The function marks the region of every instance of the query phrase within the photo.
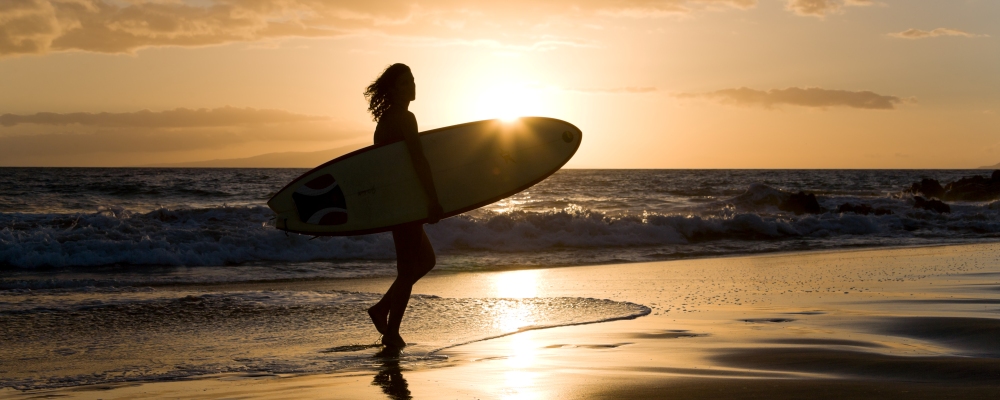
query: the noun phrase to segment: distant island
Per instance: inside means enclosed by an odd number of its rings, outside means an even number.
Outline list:
[[[978,168],[980,169],[1000,169],[1000,163],[997,163],[997,164],[990,166],[984,166]]]
[[[269,153],[246,158],[224,159],[177,163],[163,163],[142,165],[138,167],[199,168],[312,168],[349,152],[362,148],[366,145],[359,143],[341,147],[313,152],[291,152]]]

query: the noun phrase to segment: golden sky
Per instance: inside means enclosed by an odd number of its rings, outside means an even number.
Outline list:
[[[366,113],[363,89],[387,65],[398,61],[410,65],[417,80],[417,100],[410,105],[423,130],[482,119],[519,115],[549,116],[574,123],[584,131],[584,143],[568,167],[587,168],[972,168],[1000,161],[1000,0],[629,0],[507,1],[133,0],[0,0],[0,165],[47,166],[121,166],[245,157],[274,152],[313,151],[370,142],[374,124]]]

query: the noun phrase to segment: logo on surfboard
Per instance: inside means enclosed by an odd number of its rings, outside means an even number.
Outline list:
[[[309,181],[295,190],[292,196],[293,201],[298,212],[301,221],[309,224],[320,225],[340,225],[346,223],[348,217],[345,197],[342,190],[332,175],[324,174]]]

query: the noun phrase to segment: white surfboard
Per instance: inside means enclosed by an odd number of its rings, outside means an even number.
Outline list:
[[[492,120],[474,122],[431,130],[419,134],[445,218],[490,204],[529,188],[558,170],[575,154],[581,142],[582,132],[569,122],[543,117],[523,117],[511,122]],[[403,141],[363,148],[332,160],[304,174],[287,185],[268,201],[268,206],[277,213],[276,228],[311,235],[357,235],[387,231],[402,224],[427,221],[427,200]]]

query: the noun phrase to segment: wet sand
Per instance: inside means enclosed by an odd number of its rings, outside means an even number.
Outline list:
[[[629,320],[534,330],[440,350],[427,359],[373,357],[370,367],[327,374],[280,375],[260,374],[227,374],[167,382],[91,386],[22,392],[0,389],[0,397],[21,398],[56,396],[74,398],[388,398],[392,399],[715,398],[996,398],[1000,390],[1000,243],[957,246],[790,254],[499,272],[430,275],[419,283],[413,292],[446,298],[589,297],[637,303],[653,309],[649,315]],[[378,293],[389,285],[387,278],[344,281],[271,283],[268,288],[346,290]]]

